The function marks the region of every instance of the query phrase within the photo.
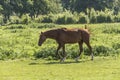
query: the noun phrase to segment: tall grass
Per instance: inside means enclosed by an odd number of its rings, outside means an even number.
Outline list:
[[[7,59],[25,58],[47,58],[54,59],[55,55],[56,47],[57,49],[57,43],[53,40],[49,39],[42,45],[44,46],[39,47],[38,45],[38,41],[41,30],[42,31],[50,30],[50,29],[63,27],[72,28],[80,28],[84,26],[84,24],[66,25],[45,24],[44,24],[32,23],[33,24],[25,25],[21,25],[23,24],[18,25],[12,24],[13,25],[1,26],[0,31],[0,59],[4,60]],[[90,41],[93,49],[94,54],[97,56],[108,56],[119,55],[120,53],[120,32],[120,27],[119,29],[120,24],[119,23],[115,23],[113,24],[89,24],[89,28],[91,32],[91,37]],[[66,52],[68,55],[67,59],[68,58],[74,58],[78,55],[79,51],[78,44],[68,44],[70,45],[66,45]],[[90,55],[89,52],[89,50],[85,44],[84,45],[84,51],[82,56],[83,58],[88,55]],[[60,52],[61,54],[61,51]]]

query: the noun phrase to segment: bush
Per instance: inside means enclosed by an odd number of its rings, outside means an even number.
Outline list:
[[[22,14],[21,21],[22,24],[26,24],[30,23],[31,20],[29,15],[27,14],[23,15]]]
[[[46,17],[43,18],[42,22],[45,23],[52,23],[53,22],[51,18],[46,16]]]
[[[76,23],[76,19],[72,16],[68,16],[70,17],[67,17],[66,24],[72,24]]]
[[[90,22],[91,23],[97,23],[97,11],[94,10],[94,8],[89,9],[91,10],[87,10],[87,15],[89,16]]]
[[[56,21],[57,24],[66,24],[66,16],[65,15],[61,17],[60,18],[60,15]]]
[[[2,14],[1,16],[0,14],[0,25],[3,25],[4,23],[3,19],[4,19]]]
[[[56,25],[51,23],[52,24],[41,24],[36,27],[38,28],[52,28],[56,27]]]
[[[88,16],[83,13],[80,13],[78,22],[76,23],[89,23],[89,19]]]
[[[10,23],[13,24],[19,24],[20,22],[20,18],[17,16],[10,16]]]
[[[120,43],[116,43],[111,46],[116,50],[120,48]]]
[[[40,22],[46,23],[50,23],[55,22],[51,19],[53,18],[49,16],[44,16],[42,21]]]
[[[56,21],[57,24],[72,24],[77,22],[77,20],[76,15],[75,15],[68,11],[65,11],[67,12],[60,14],[62,15],[58,15],[58,17]]]
[[[106,14],[102,11],[98,13],[97,18],[97,23],[105,23],[106,21]]]
[[[41,23],[43,19],[43,17],[44,16],[40,15],[32,20],[36,23]]]
[[[51,47],[47,48],[45,48],[44,50],[44,48],[35,52],[33,56],[36,58],[49,58],[49,56],[53,57],[54,59],[55,55],[55,49]]]
[[[5,29],[25,29],[26,27],[26,26],[19,24],[21,25],[14,25],[6,26]]]
[[[117,14],[119,15],[115,15],[114,20],[116,22],[120,22],[120,13]]]
[[[110,22],[108,23],[113,22],[114,22],[114,19],[112,15],[107,15],[106,20],[106,22]]]
[[[98,55],[97,56],[99,55],[108,56],[111,54],[109,53],[114,53],[115,50],[109,47],[101,45],[97,46],[94,46],[93,49],[94,55]]]
[[[1,52],[0,55],[0,60],[11,59],[15,59],[17,56],[16,52],[15,54],[13,50],[14,49],[10,49],[6,48],[8,49],[1,49],[0,52]]]

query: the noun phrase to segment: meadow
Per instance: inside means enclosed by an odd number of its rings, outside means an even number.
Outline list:
[[[38,59],[40,60],[34,60],[24,59],[14,60],[0,61],[0,80],[119,80],[120,78],[120,58],[106,57],[95,57],[95,59],[96,60],[92,61],[88,59],[83,59],[78,62],[73,61],[75,60],[68,59],[63,63],[59,63],[58,61],[50,60],[44,60]]]
[[[41,30],[42,31],[50,30],[51,29],[64,27],[69,28],[84,28],[84,24],[72,24],[66,25],[46,24],[31,23],[27,25],[19,24],[13,24],[2,26],[0,28],[0,80],[118,80],[120,79],[119,74],[120,76],[120,56],[119,58],[120,50],[120,23],[112,23],[106,24],[108,23],[96,24],[90,24],[89,23],[88,28],[91,34],[91,38],[90,42],[92,46],[95,57],[94,61],[90,61],[89,51],[85,44],[84,47],[84,51],[79,62],[75,62],[74,58],[79,52],[78,45],[76,44],[68,44],[66,45],[66,49],[67,55],[68,53],[67,60],[63,63],[59,63],[59,61],[54,60],[55,53],[57,45],[55,41],[50,39],[46,40],[46,41],[40,48],[38,45],[38,41]]]
[[[35,23],[31,23],[27,25],[19,24],[14,24],[3,26],[0,27],[0,60],[14,59],[27,58],[34,58],[36,59],[41,58],[54,59],[55,53],[57,46],[56,42],[54,40],[48,39],[46,41],[41,47],[38,46],[38,42],[39,36],[42,30],[44,33],[44,31],[56,28],[66,27],[67,28],[84,28],[84,25],[86,24],[79,24],[63,25],[49,24]],[[106,24],[108,23],[105,23],[101,24],[90,24],[89,23],[88,28],[91,34],[91,37],[90,42],[92,46],[93,50],[95,56],[118,56],[120,52],[120,23],[112,23]],[[67,44],[66,47],[66,51],[68,55],[67,59],[68,58],[73,59],[79,53],[78,44]],[[84,47],[84,51],[82,55],[81,54],[81,58],[88,58],[89,54],[89,51],[85,44]],[[60,52],[61,54],[61,51]]]

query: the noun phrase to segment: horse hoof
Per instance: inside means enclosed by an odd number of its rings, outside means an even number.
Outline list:
[[[60,61],[62,64],[64,62],[66,58],[62,58]]]
[[[92,57],[91,61],[95,60],[93,59]]]
[[[60,60],[60,63],[63,63],[64,61],[65,60]]]
[[[75,58],[75,61],[78,62],[80,61],[78,59],[80,58]]]
[[[79,57],[75,58],[75,61],[78,62],[79,61]]]

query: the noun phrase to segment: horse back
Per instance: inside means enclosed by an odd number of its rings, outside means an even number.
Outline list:
[[[66,43],[75,43],[80,41],[82,37],[81,38],[81,33],[80,29],[75,28],[73,29],[62,28],[59,32],[59,41],[62,41]]]

